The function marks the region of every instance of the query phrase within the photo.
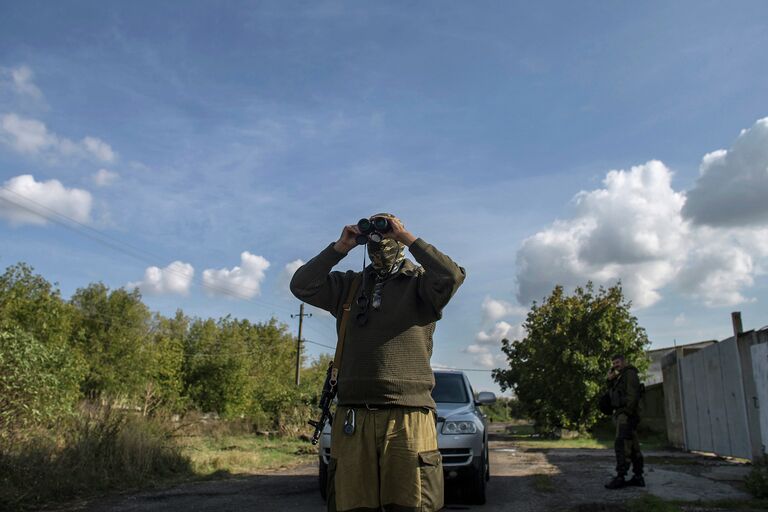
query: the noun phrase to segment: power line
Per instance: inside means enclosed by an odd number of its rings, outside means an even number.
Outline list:
[[[335,350],[335,347],[319,343],[311,340],[304,339],[301,341],[305,342],[323,347],[331,350]]]
[[[157,262],[145,256],[148,255],[156,260],[164,260],[165,257],[137,247],[100,231],[68,216],[54,210],[1,184],[0,188],[23,199],[44,211],[41,211],[7,197],[0,195],[0,199],[84,236],[104,245],[116,251],[148,264],[153,265]],[[196,278],[191,278],[204,288],[240,299],[249,301],[262,306],[267,306],[287,312],[292,311],[286,307],[255,299],[246,295],[249,293],[254,293],[259,291],[258,289],[241,285],[236,286],[245,293],[241,293],[230,287],[211,284]],[[170,268],[163,269],[175,275],[187,278],[189,274]]]

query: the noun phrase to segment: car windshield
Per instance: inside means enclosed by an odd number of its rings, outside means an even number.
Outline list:
[[[435,373],[435,386],[432,392],[432,397],[436,403],[467,403],[468,399],[464,380],[461,374],[439,373]]]

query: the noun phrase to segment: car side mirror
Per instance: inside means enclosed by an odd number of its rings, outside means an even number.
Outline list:
[[[490,392],[480,392],[477,397],[475,401],[475,405],[483,405],[492,404],[496,402],[496,397],[494,393]]]

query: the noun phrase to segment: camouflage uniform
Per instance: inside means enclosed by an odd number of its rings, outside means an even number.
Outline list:
[[[641,452],[637,430],[640,421],[639,412],[639,405],[641,390],[641,386],[638,375],[638,370],[633,366],[625,366],[614,380],[609,381],[609,386],[612,405],[615,409],[614,420],[616,427],[616,435],[614,444],[616,459],[616,469],[618,477],[624,478],[630,467],[630,460],[633,473],[637,479],[643,476],[643,456]]]

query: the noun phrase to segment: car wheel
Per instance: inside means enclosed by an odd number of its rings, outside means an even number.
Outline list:
[[[328,466],[323,460],[321,455],[319,458],[319,478],[318,480],[320,493],[323,500],[327,500],[327,486],[328,470]]]
[[[488,469],[487,454],[484,452],[481,456],[481,458],[478,470],[472,475],[470,485],[470,495],[471,501],[475,504],[482,505],[486,503],[486,484],[489,474]]]

